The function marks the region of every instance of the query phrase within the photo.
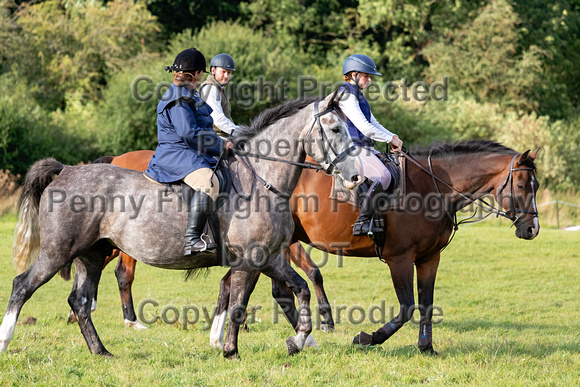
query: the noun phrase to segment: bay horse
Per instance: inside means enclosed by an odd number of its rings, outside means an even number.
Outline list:
[[[415,308],[413,287],[414,265],[417,272],[419,306],[421,316],[418,345],[422,352],[435,353],[432,343],[432,311],[435,280],[441,251],[448,243],[456,225],[455,216],[460,209],[474,201],[491,194],[506,212],[498,213],[512,220],[517,238],[531,240],[539,233],[539,226],[535,197],[539,185],[536,179],[534,161],[539,151],[519,153],[498,143],[478,140],[451,144],[439,143],[429,148],[413,150],[419,164],[407,163],[404,185],[406,191],[402,211],[388,211],[383,214],[386,225],[386,239],[382,257],[389,267],[400,307],[398,316],[372,334],[362,332],[355,337],[354,342],[365,345],[382,344],[410,319]],[[283,253],[306,273],[313,283],[318,297],[319,307],[329,329],[334,325],[320,270],[308,255],[300,241],[329,253],[360,257],[377,257],[373,241],[366,237],[353,237],[351,227],[358,215],[358,211],[348,203],[328,199],[333,185],[332,177],[309,170],[303,170],[290,203],[295,227],[291,246]],[[116,271],[122,298],[125,321],[128,326],[139,324],[133,309],[130,288],[133,281],[136,261],[122,252]],[[222,348],[224,326],[226,321],[231,277],[229,271],[221,281],[220,294],[210,337],[210,345]],[[135,151],[105,160],[120,166],[139,170],[147,167],[152,151]],[[273,280],[273,296],[279,301],[292,295]],[[283,308],[292,323],[296,322],[296,310]],[[303,203],[314,198],[315,203]]]
[[[35,162],[27,173],[19,203],[19,218],[16,228],[13,250],[13,262],[20,271],[26,270],[14,279],[12,292],[0,330],[0,352],[6,352],[22,307],[35,291],[60,271],[63,277],[70,276],[71,264],[75,263],[76,269],[73,286],[68,302],[77,318],[88,347],[92,353],[111,356],[102,343],[91,320],[91,301],[94,297],[106,257],[116,248],[147,264],[167,269],[190,270],[219,265],[218,254],[209,251],[183,257],[183,244],[187,215],[177,194],[167,187],[145,178],[142,173],[107,164],[79,166],[65,166],[51,158]],[[323,111],[319,112],[319,98],[299,99],[262,112],[249,127],[241,127],[236,136],[237,151],[246,154],[230,160],[229,167],[233,188],[226,196],[226,203],[216,210],[221,228],[222,253],[232,268],[229,310],[233,311],[223,352],[226,358],[238,357],[238,336],[239,326],[260,272],[288,285],[292,289],[304,311],[295,327],[296,335],[286,340],[288,353],[292,355],[301,351],[312,329],[309,305],[310,294],[307,284],[292,268],[280,253],[290,242],[294,227],[289,208],[289,199],[298,181],[307,154],[316,160],[324,169],[340,175],[346,185],[354,188],[360,181],[360,161],[355,157],[345,157],[352,145],[334,93],[323,102]],[[284,163],[265,160],[251,160],[250,153],[264,148],[269,147]],[[251,204],[252,212],[241,214],[236,205],[241,200]],[[255,186],[256,181],[266,182],[264,189]],[[264,198],[270,206],[264,205]]]

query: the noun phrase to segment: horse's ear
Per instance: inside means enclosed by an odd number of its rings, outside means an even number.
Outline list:
[[[327,109],[331,108],[335,100],[339,90],[339,88],[337,88],[332,94],[328,101],[327,105],[325,109]]]
[[[529,154],[530,150],[527,150],[518,157],[516,165],[523,165],[527,159]]]
[[[532,159],[534,161],[536,159],[538,151],[539,151],[541,147],[538,147],[536,150],[528,154],[528,158]]]

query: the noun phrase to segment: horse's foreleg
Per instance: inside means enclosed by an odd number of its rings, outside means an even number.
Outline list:
[[[417,282],[419,306],[421,316],[419,333],[418,346],[421,351],[426,353],[437,354],[432,345],[432,322],[435,278],[441,254],[437,253],[438,254],[429,261],[421,264],[417,266]]]
[[[262,269],[262,272],[278,282],[287,284],[291,291],[295,294],[298,301],[298,320],[295,329],[298,334],[294,337],[290,337],[286,342],[289,355],[293,355],[302,350],[308,337],[312,330],[312,326],[310,306],[310,292],[307,284],[296,272],[285,258],[280,254],[270,262],[267,266]]]
[[[99,254],[98,249],[96,249],[86,253],[75,260],[76,270],[73,287],[68,299],[69,304],[74,312],[78,320],[79,326],[91,353],[112,356],[105,348],[99,338],[91,318],[91,306],[101,274],[105,257],[103,254]]]
[[[318,300],[319,312],[325,318],[321,325],[321,330],[326,332],[334,330],[334,322],[331,311],[331,307],[324,290],[322,274],[317,266],[312,260],[300,242],[296,242],[289,247],[290,253],[287,255],[288,249],[285,253],[286,256],[291,258],[294,263],[304,271],[312,283]]]
[[[223,341],[224,331],[228,313],[228,307],[230,296],[230,287],[232,270],[230,269],[220,281],[220,289],[216,311],[214,317],[210,334],[210,346],[216,348],[223,349],[224,345]]]
[[[132,286],[134,279],[136,264],[137,261],[130,256],[122,252],[121,251],[115,272],[117,280],[121,298],[125,326],[133,328],[137,330],[147,329],[147,327],[140,323],[137,318],[135,313],[132,295]]]
[[[50,259],[45,251],[41,250],[40,254],[29,269],[14,279],[13,284],[12,291],[5,315],[0,328],[0,352],[6,352],[8,345],[12,339],[15,326],[21,310],[24,304],[34,293],[38,288],[50,280],[66,263],[63,259]]]
[[[353,340],[353,344],[371,345],[382,344],[404,325],[404,324],[411,319],[415,308],[413,288],[414,269],[411,257],[399,257],[392,262],[398,262],[390,266],[392,279],[400,305],[400,310],[398,315],[392,320],[371,334],[360,332]]]
[[[259,277],[259,272],[254,270],[242,271],[244,270],[233,270],[231,276],[231,287],[229,305],[230,319],[223,351],[225,357],[230,359],[239,357],[238,348],[238,340],[239,328],[243,321],[250,296],[254,289]]]

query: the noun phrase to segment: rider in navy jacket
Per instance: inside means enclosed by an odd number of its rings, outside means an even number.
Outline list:
[[[156,181],[165,183],[174,182],[182,179],[197,169],[215,167],[217,160],[224,146],[224,140],[219,137],[213,129],[213,121],[210,115],[213,110],[200,97],[196,90],[190,91],[186,88],[177,86],[172,83],[157,107],[158,145],[147,171]]]
[[[200,97],[196,89],[200,85],[203,72],[207,72],[205,56],[193,47],[178,54],[172,66],[165,67],[167,71],[174,72],[174,79],[157,108],[157,119],[159,144],[145,174],[161,183],[166,183],[182,181],[195,192],[183,186],[184,198],[188,204],[188,222],[185,238],[184,255],[188,255],[217,247],[203,232],[209,214],[213,208],[219,192],[219,182],[214,173],[217,162],[216,158],[226,148],[232,148],[232,143],[219,137],[213,129],[213,121],[210,115],[212,110]]]

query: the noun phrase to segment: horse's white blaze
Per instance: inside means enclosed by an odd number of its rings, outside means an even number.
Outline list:
[[[226,320],[228,315],[228,311],[223,311],[219,316],[215,316],[213,321],[211,330],[210,335],[210,346],[216,348],[223,349],[224,345],[223,343],[224,331]]]
[[[8,346],[12,339],[14,330],[17,320],[17,313],[13,312],[8,312],[4,317],[2,324],[0,327],[0,352],[5,352]]]
[[[124,322],[125,326],[129,328],[132,328],[136,330],[144,330],[149,328],[147,327],[142,324],[137,320],[136,321],[132,321],[125,319]]]
[[[533,218],[533,227],[536,232],[539,228],[539,223],[538,218],[537,216]],[[532,175],[531,179],[531,183],[532,193],[536,192],[535,191],[535,187],[536,181],[534,176]],[[532,201],[533,211],[536,212],[537,212],[537,210],[535,198],[535,194],[533,194]]]

